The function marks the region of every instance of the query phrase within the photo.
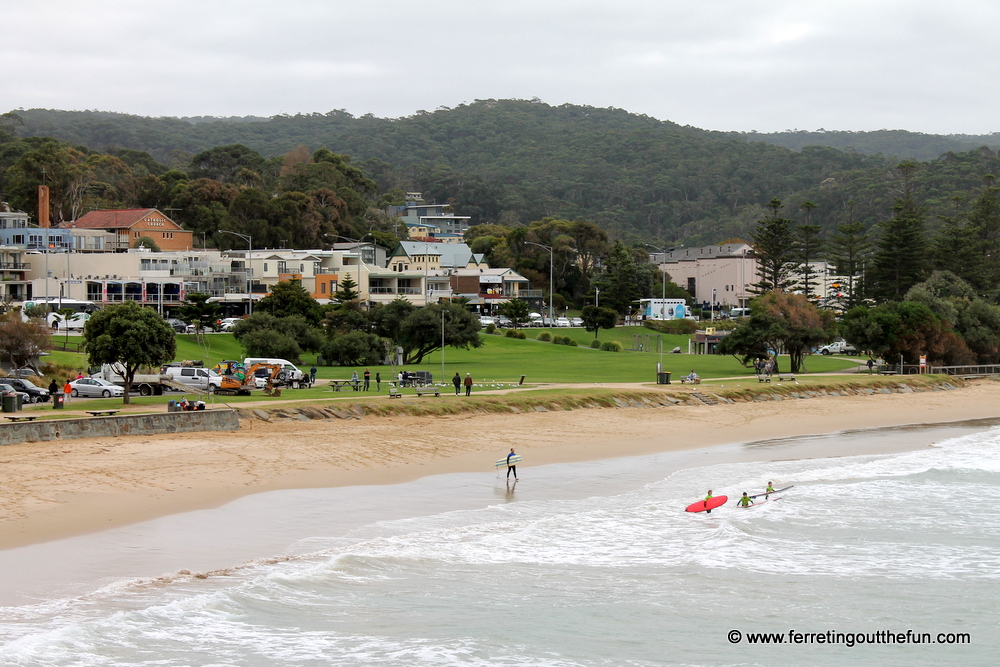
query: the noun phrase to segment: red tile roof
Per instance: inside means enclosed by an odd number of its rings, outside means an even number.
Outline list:
[[[102,210],[90,211],[74,222],[65,223],[62,227],[100,229],[123,228],[129,228],[151,214],[156,213],[169,221],[168,217],[154,208],[138,209]]]

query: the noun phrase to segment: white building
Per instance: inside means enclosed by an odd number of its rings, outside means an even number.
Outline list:
[[[650,254],[651,260],[659,266],[660,270],[668,273],[672,281],[692,294],[698,303],[716,303],[724,306],[745,307],[754,294],[750,290],[751,285],[758,281],[758,263],[749,245],[744,242],[691,248],[678,248],[662,253]]]

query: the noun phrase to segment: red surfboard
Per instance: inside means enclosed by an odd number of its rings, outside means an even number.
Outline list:
[[[690,505],[686,508],[686,512],[700,512],[705,511],[709,512],[714,509],[726,503],[728,499],[728,497],[724,495],[720,496],[715,496],[709,500],[698,501]]]

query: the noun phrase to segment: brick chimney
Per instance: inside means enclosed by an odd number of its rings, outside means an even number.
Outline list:
[[[39,228],[50,228],[50,217],[49,188],[45,185],[38,185],[38,218]]]

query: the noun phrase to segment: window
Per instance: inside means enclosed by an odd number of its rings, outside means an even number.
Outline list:
[[[321,290],[321,294],[326,294],[326,283],[322,283],[320,284]]]
[[[268,270],[268,263],[265,262],[263,265],[263,271],[266,273]]]

